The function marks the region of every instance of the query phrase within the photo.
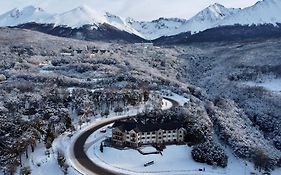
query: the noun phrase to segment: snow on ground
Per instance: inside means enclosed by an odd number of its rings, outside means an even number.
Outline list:
[[[45,73],[50,73],[54,71],[51,70],[49,70],[55,67],[50,63],[52,62],[47,62],[49,63],[41,63],[39,64],[40,68],[39,72],[44,74]]]
[[[89,158],[93,161],[101,166],[111,169],[117,172],[128,174],[169,174],[202,175],[218,175],[222,174],[229,175],[240,175],[244,174],[248,175],[252,172],[258,173],[254,168],[253,164],[237,158],[233,155],[230,149],[226,149],[229,157],[229,165],[225,168],[221,168],[200,163],[195,162],[192,158],[191,153],[192,148],[185,145],[173,145],[167,146],[161,154],[156,154],[144,155],[140,154],[137,150],[128,148],[124,150],[121,150],[109,147],[104,147],[104,153],[100,152],[99,146],[103,139],[94,139],[99,138],[105,134],[97,130],[87,141],[87,143],[93,142],[94,144],[87,148],[86,152]],[[273,175],[281,175],[281,170],[280,168],[270,173]],[[144,164],[151,161],[154,161],[154,164],[150,166],[144,167]],[[142,149],[146,150],[151,151],[151,146]],[[111,135],[107,128],[107,136]],[[206,168],[204,172],[198,170]]]
[[[228,161],[228,165],[226,168],[222,168],[211,166],[204,164],[195,162],[192,158],[191,153],[192,148],[185,145],[173,145],[167,146],[167,148],[163,150],[162,154],[156,154],[144,155],[140,154],[137,150],[128,148],[124,150],[117,149],[108,147],[104,147],[104,151],[102,154],[100,151],[100,145],[102,141],[106,138],[111,136],[111,131],[110,127],[106,126],[95,132],[87,139],[86,144],[85,150],[89,158],[93,161],[99,165],[120,173],[129,174],[165,174],[170,175],[181,174],[190,175],[188,174],[199,175],[217,175],[221,174],[230,175],[246,174],[248,175],[252,172],[259,173],[254,169],[254,165],[251,163],[235,157],[230,149],[226,148],[227,153],[229,157]],[[177,101],[182,105],[190,100],[177,94],[171,93],[173,95],[168,95],[166,96]],[[281,175],[281,170],[280,168],[270,173],[273,175]],[[150,166],[144,167],[144,164],[151,161],[154,161],[154,164]],[[151,146],[142,148],[143,151],[150,151],[155,149],[151,149]],[[166,101],[163,101],[163,105],[170,106],[164,102]],[[101,132],[101,130],[106,130],[106,133]],[[199,169],[205,169],[205,171],[199,171]]]
[[[62,175],[64,174],[62,170],[60,168],[57,162],[57,154],[55,149],[49,149],[48,153],[44,144],[41,143],[37,145],[37,146],[33,153],[30,152],[29,155],[30,154],[28,159],[25,158],[25,155],[22,155],[23,165],[23,167],[27,167],[30,166],[32,175],[44,175],[48,174],[53,175]],[[74,170],[69,169],[68,174],[71,175],[76,175],[76,173],[74,171]],[[19,167],[16,174],[20,174],[20,169]]]
[[[33,175],[43,175],[47,174],[58,175],[62,175],[64,174],[62,170],[59,166],[57,162],[57,151],[61,151],[65,154],[66,160],[69,166],[68,171],[68,175],[80,175],[80,173],[75,170],[71,157],[70,152],[70,148],[72,144],[76,137],[80,135],[80,133],[86,130],[91,127],[98,122],[103,119],[99,116],[93,116],[90,123],[85,123],[80,127],[76,124],[75,128],[78,129],[75,133],[64,133],[54,140],[52,147],[49,151],[49,156],[46,152],[45,145],[41,143],[36,146],[35,152],[31,153],[29,150],[29,159],[25,159],[24,153],[23,156],[23,167],[30,166]],[[90,152],[94,153],[93,151],[93,147],[96,147],[98,151],[99,149],[100,142],[106,138],[111,136],[111,130],[109,125],[100,129],[91,135],[86,142],[85,148]],[[140,106],[134,107],[129,107],[130,110],[123,112],[120,116],[113,112],[111,112],[108,118],[114,118],[126,116],[130,116],[135,115],[145,109],[145,104],[141,104]],[[171,146],[171,150],[167,148],[167,155],[165,150],[164,152],[167,157],[171,156],[178,157],[177,160],[184,160],[188,159],[179,155],[184,153],[175,154],[170,151],[174,149],[174,146]],[[173,96],[169,97],[182,103],[182,104],[188,101],[188,99],[178,96],[180,95],[173,94]],[[162,109],[167,109],[173,105],[167,100],[163,100],[163,105]],[[125,155],[119,153],[112,156],[113,158],[120,155],[122,159]],[[132,150],[128,152],[130,152],[133,154],[140,154],[136,151]],[[184,150],[186,149],[186,147],[180,146],[176,146]],[[146,151],[152,149],[148,147],[143,149]],[[164,164],[165,160],[164,158],[161,163],[166,166],[168,166]],[[128,164],[124,167],[130,166],[130,162],[124,163]],[[17,175],[20,172],[20,168],[17,169]],[[175,160],[170,160],[171,165]],[[147,160],[150,160],[150,157],[146,157]],[[137,166],[141,169],[141,164]],[[107,151],[111,148],[105,148]],[[105,132],[100,130],[107,130]],[[165,163],[169,165],[169,162]],[[152,155],[155,156],[160,156],[158,155]],[[201,165],[197,167],[202,167]],[[164,172],[160,174],[165,174]],[[40,166],[37,164],[40,163]],[[145,159],[142,161],[146,161]],[[146,162],[142,162],[142,164]]]
[[[99,149],[100,143],[106,138],[111,136],[110,124],[96,131],[87,139],[85,147],[88,156],[96,163],[117,172],[121,172],[127,174],[159,174],[168,175],[185,174],[202,175],[227,174],[225,175],[249,174],[254,171],[253,165],[247,161],[247,166],[245,166],[245,161],[234,157],[230,150],[227,150],[229,158],[229,165],[226,169],[211,166],[193,161],[191,154],[191,150],[192,148],[185,145],[174,145],[168,146],[162,153],[162,157],[160,154],[142,155],[136,150],[131,149],[123,150],[113,149],[115,148],[104,147],[104,153],[101,153]],[[49,156],[45,154],[47,150],[43,144],[38,144],[34,153],[30,153],[30,158],[27,160],[23,158],[24,166],[30,166],[32,171],[32,175],[43,175],[47,174],[58,175],[63,175],[63,172],[57,164],[57,150],[64,152],[67,162],[70,166],[68,169],[68,175],[81,175],[73,167],[71,160],[70,151],[70,145],[80,133],[86,130],[94,124],[102,120],[99,116],[94,116],[92,120],[91,124],[87,123],[82,125],[80,130],[73,134],[67,133],[63,134],[54,140]],[[144,104],[139,107],[133,108],[119,116],[123,116],[134,115],[144,109]],[[172,96],[168,96],[168,97],[177,101],[182,105],[188,101],[188,99],[172,93]],[[163,107],[169,108],[172,105],[163,99]],[[273,175],[281,175],[281,170],[280,168],[271,173]],[[144,167],[143,164],[148,162],[153,161],[156,163],[150,166]],[[143,147],[142,151],[150,151],[155,149],[151,147]],[[115,113],[112,112],[107,118],[117,117]],[[205,173],[198,170],[202,169],[205,168]],[[40,162],[40,167],[36,166]],[[76,126],[77,130],[80,127]],[[17,172],[19,173],[19,168]]]
[[[172,107],[173,104],[169,101],[165,99],[162,100],[162,105],[161,109],[164,110],[166,110]]]
[[[181,95],[179,95],[168,90],[163,90],[161,93],[162,96],[165,97],[169,98],[170,99],[174,100],[178,102],[180,106],[183,106],[184,104],[189,102],[189,99]]]
[[[158,150],[154,147],[150,146],[144,146],[146,147],[141,147],[140,150],[144,153],[158,152],[156,151]]]
[[[54,140],[52,147],[49,151],[49,155],[46,154],[46,150],[45,145],[41,143],[37,145],[35,150],[32,154],[30,150],[28,155],[30,155],[29,159],[25,159],[25,155],[22,155],[23,161],[23,167],[30,166],[32,175],[44,175],[48,174],[53,175],[62,175],[64,174],[62,170],[58,165],[57,160],[57,152],[58,150],[64,153],[68,164],[70,166],[68,169],[68,175],[82,175],[72,167],[72,163],[70,159],[69,150],[70,146],[73,142],[76,137],[82,132],[88,129],[92,125],[103,119],[99,116],[93,116],[91,122],[92,123],[85,123],[80,128],[77,123],[74,128],[79,129],[74,133],[64,133]],[[126,111],[120,115],[115,115],[117,113],[111,112],[108,118],[112,118],[116,117],[134,115],[144,110],[144,103],[140,106],[134,107],[129,107],[129,111]],[[110,130],[105,133],[99,132],[102,128],[95,133],[105,134],[104,135],[108,134],[111,135]],[[20,174],[20,169],[19,167],[16,174]],[[94,133],[91,137],[96,138]],[[40,166],[36,165],[40,162]],[[104,128],[108,130],[107,126]],[[94,143],[90,143],[91,146]],[[1,171],[0,174],[1,175]]]
[[[248,81],[244,83],[245,85],[252,86],[257,86],[264,87],[266,89],[277,92],[281,92],[281,79],[266,79],[260,82]]]

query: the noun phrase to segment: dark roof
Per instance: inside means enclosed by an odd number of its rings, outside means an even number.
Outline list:
[[[130,120],[128,121],[116,121],[113,125],[112,127],[114,128],[118,128],[122,131],[129,131],[133,130],[137,132],[147,132],[158,131],[159,129],[166,130],[173,130],[182,128],[182,125],[178,122],[173,122],[158,124],[153,123],[145,124],[138,122]]]
[[[135,128],[137,124],[137,122],[133,120],[130,120],[126,121],[116,121],[113,125],[112,127],[114,128],[118,127],[121,131],[129,131]]]

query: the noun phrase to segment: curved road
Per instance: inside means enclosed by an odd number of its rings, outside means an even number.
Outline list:
[[[92,174],[97,175],[112,175],[121,174],[116,172],[115,173],[111,170],[109,170],[94,163],[86,154],[84,150],[84,146],[87,139],[92,133],[101,128],[107,125],[116,121],[125,119],[133,117],[135,117],[135,115],[133,116],[128,116],[116,117],[103,120],[98,122],[90,128],[81,133],[77,139],[75,141],[71,149],[73,156],[74,156],[72,162],[79,165],[79,169],[78,167],[75,168],[78,169],[81,174],[90,175]],[[165,97],[163,98],[172,102],[173,106],[174,107],[178,106],[178,102],[174,100]],[[81,172],[80,171],[83,171],[83,173]]]

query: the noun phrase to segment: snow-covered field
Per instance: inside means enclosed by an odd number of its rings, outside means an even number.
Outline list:
[[[172,92],[167,90],[163,90],[161,95],[164,97],[166,97],[170,99],[174,100],[178,102],[180,106],[182,106],[186,103],[189,102],[189,99],[185,97]],[[165,106],[165,103],[164,104]]]
[[[57,160],[57,150],[59,149],[64,150],[66,146],[70,143],[70,138],[66,136],[68,135],[63,135],[59,138],[61,139],[55,139],[53,148],[48,151],[47,150],[44,144],[41,143],[37,145],[36,149],[33,153],[29,152],[30,156],[27,160],[24,155],[22,155],[23,165],[23,167],[30,167],[32,175],[44,175],[48,174],[53,175],[63,175],[64,173],[60,167],[59,166]],[[68,170],[68,175],[77,175],[77,173],[74,169],[70,168]],[[16,174],[20,174],[20,169],[19,167]]]
[[[172,107],[172,103],[169,101],[165,99],[162,100],[162,105],[161,109],[164,110],[168,109]]]
[[[191,153],[192,148],[185,145],[172,145],[168,146],[161,154],[156,154],[144,155],[140,154],[137,150],[131,149],[121,150],[109,147],[104,147],[103,153],[99,150],[100,143],[105,139],[100,139],[101,137],[106,138],[103,136],[110,136],[110,129],[107,129],[107,134],[102,133],[99,131],[95,132],[87,141],[87,143],[94,143],[86,150],[89,158],[93,161],[101,166],[111,169],[117,172],[128,174],[171,174],[185,174],[206,175],[210,174],[215,175],[223,174],[228,175],[240,175],[244,174],[248,175],[252,172],[258,173],[254,168],[253,164],[237,158],[233,155],[230,149],[226,148],[229,157],[228,162],[228,166],[225,168],[221,168],[200,163],[195,162],[192,158]],[[271,173],[273,175],[281,175],[281,169],[278,169]],[[154,164],[146,167],[144,167],[144,164],[151,161],[154,161]],[[151,150],[151,146],[143,149]],[[199,171],[199,169],[204,170],[206,171]]]
[[[269,90],[272,91],[277,92],[281,92],[281,79],[267,79],[261,82],[258,82],[250,81],[243,83],[249,86],[257,86],[264,87],[264,88]]]

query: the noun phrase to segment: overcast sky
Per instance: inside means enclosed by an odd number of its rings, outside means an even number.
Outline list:
[[[86,5],[99,11],[107,11],[120,16],[125,17],[131,17],[140,20],[149,20],[156,19],[160,17],[173,17],[190,18],[198,12],[208,6],[217,2],[227,7],[237,7],[244,8],[251,5],[255,4],[258,0],[0,0],[0,14],[1,14],[14,8],[19,7],[19,8],[30,5],[34,5],[42,8],[49,12],[53,13],[57,13],[66,11],[81,5]]]

